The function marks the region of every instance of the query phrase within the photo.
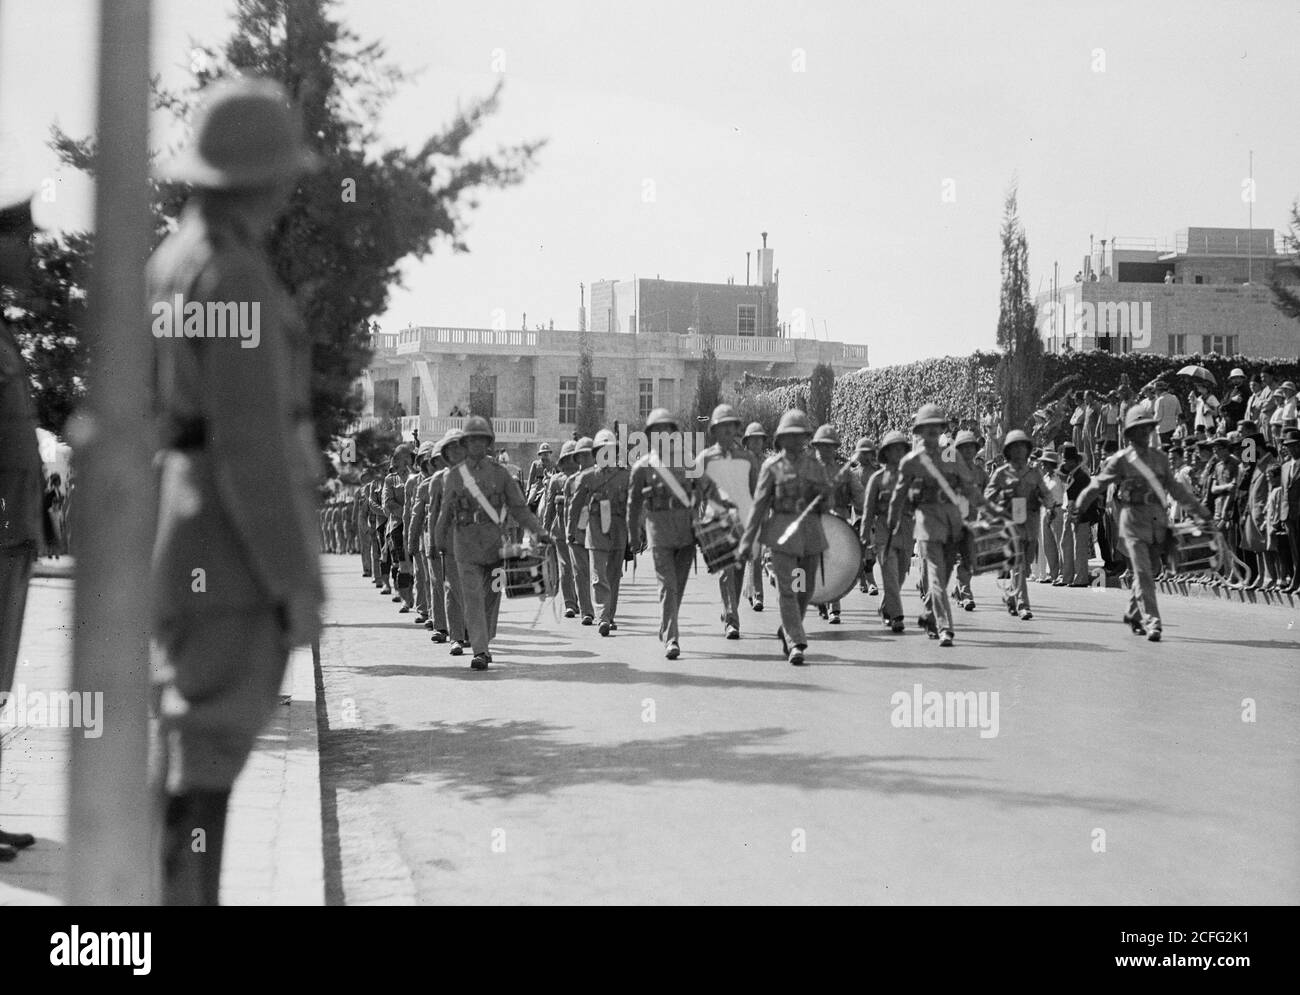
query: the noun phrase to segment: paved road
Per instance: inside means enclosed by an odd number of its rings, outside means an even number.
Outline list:
[[[719,633],[716,583],[702,572],[690,580],[680,660],[666,661],[655,638],[657,605],[652,571],[625,585],[620,631],[607,639],[530,601],[505,601],[493,670],[480,675],[433,643],[361,577],[356,557],[325,557],[331,601],[321,654],[328,727],[321,734],[330,898],[351,903],[867,902],[872,903],[1300,903],[1300,634],[1293,610],[1165,597],[1166,641],[1155,646],[1133,636],[1117,621],[1125,600],[1119,591],[1033,588],[1036,619],[1025,623],[993,609],[995,581],[977,580],[978,611],[960,614],[956,648],[941,649],[916,628],[895,637],[877,627],[874,598],[852,593],[840,628],[810,618],[810,667],[793,669],[778,656],[775,612],[743,613],[744,638],[728,643]],[[959,727],[899,728],[899,693],[914,694],[983,692],[987,721],[997,693],[997,728]],[[1243,700],[1254,702],[1255,722],[1243,721]]]

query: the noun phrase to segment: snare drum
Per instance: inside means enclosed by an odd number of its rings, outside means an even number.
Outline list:
[[[735,514],[728,513],[708,519],[696,519],[693,523],[693,529],[696,541],[702,553],[709,573],[716,573],[735,565],[743,530]]]
[[[1171,526],[1170,530],[1173,537],[1173,553],[1168,559],[1176,572],[1190,574],[1221,571],[1227,563],[1222,534],[1214,527],[1204,528],[1193,522],[1180,522]]]
[[[1012,569],[1020,553],[1020,543],[1015,527],[1008,522],[977,520],[971,524],[974,551],[970,568],[975,575]]]
[[[504,574],[504,593],[507,598],[536,597],[544,599],[554,597],[558,590],[558,565],[554,546],[538,547],[512,544],[503,548],[503,557],[499,565]]]

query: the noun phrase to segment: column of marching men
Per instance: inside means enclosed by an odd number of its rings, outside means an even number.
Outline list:
[[[1112,454],[1091,478],[1068,443],[1062,456],[1036,451],[1026,433],[1012,430],[1002,441],[1002,460],[990,475],[980,454],[985,441],[972,431],[948,431],[950,420],[942,407],[926,404],[913,417],[911,439],[900,431],[858,440],[851,461],[839,456],[841,439],[830,424],[814,428],[802,410],[785,411],[770,443],[758,422],[745,427],[734,409],[723,403],[708,424],[713,443],[693,460],[671,447],[681,427],[667,410],[653,410],[646,422],[647,452],[628,467],[613,430],[563,443],[557,454],[544,442],[525,479],[492,452],[495,438],[489,419],[474,416],[435,442],[399,445],[386,468],[364,470],[356,493],[332,498],[322,510],[322,545],[327,551],[360,553],[363,574],[455,657],[470,651],[473,670],[488,669],[502,593],[499,570],[505,548],[527,537],[532,549],[555,557],[563,615],[608,637],[617,630],[620,585],[626,565],[648,550],[658,584],[658,637],[668,660],[681,656],[680,609],[700,547],[700,522],[711,520],[735,552],[716,573],[721,634],[729,640],[741,638],[743,602],[762,613],[765,587],[775,589],[780,622],[774,634],[788,663],[803,666],[808,643],[805,620],[815,581],[842,535],[853,537],[856,559],[845,586],[879,598],[878,614],[890,633],[906,632],[903,585],[916,556],[921,607],[916,624],[945,648],[955,642],[954,608],[976,609],[970,577],[986,570],[976,539],[995,522],[1012,546],[1003,568],[1002,606],[1015,619],[1032,620],[1028,581],[1043,548],[1061,549],[1067,575],[1086,578],[1095,501],[1113,505],[1113,542],[1123,545],[1135,578],[1125,623],[1155,642],[1162,632],[1154,585],[1168,548],[1171,498],[1207,528],[1211,513],[1175,476],[1165,455],[1150,442],[1155,417],[1143,406],[1129,410],[1124,425],[1125,448]],[[818,612],[831,626],[841,623],[841,598],[823,597]],[[829,540],[824,514],[843,523]]]

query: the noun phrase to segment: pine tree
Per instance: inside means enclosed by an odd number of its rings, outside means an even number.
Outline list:
[[[1300,320],[1300,296],[1294,285],[1288,286],[1284,285],[1275,277],[1271,286],[1274,297],[1274,303],[1277,308],[1292,319]],[[1300,201],[1293,201],[1291,210],[1290,231],[1284,236],[1287,249],[1292,252],[1300,252]]]
[[[808,392],[808,415],[814,426],[817,427],[830,421],[835,378],[834,370],[829,364],[818,363],[811,373]]]
[[[722,383],[718,370],[717,360],[711,337],[705,337],[695,396],[695,417],[705,419],[706,425],[714,409],[721,401]]]
[[[1006,430],[1029,428],[1034,400],[1040,395],[1043,364],[1043,350],[1036,323],[1036,309],[1029,292],[1028,253],[1026,236],[1018,215],[1016,187],[1014,181],[1006,196],[1001,234],[1002,250],[1000,308],[997,331],[997,344],[1002,353],[999,364],[999,388],[1002,410],[1001,423]]]
[[[593,437],[601,426],[601,415],[596,406],[593,351],[589,334],[584,332],[579,335],[579,362],[577,420],[576,427],[579,437]]]

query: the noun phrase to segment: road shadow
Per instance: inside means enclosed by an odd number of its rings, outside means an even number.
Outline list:
[[[969,645],[984,648],[996,648],[1094,653],[1115,653],[1121,650],[1097,643],[1083,642],[1056,641],[1045,635],[1037,640],[1000,641],[979,639],[976,633],[963,633],[964,640]]]
[[[638,669],[618,661],[531,664],[517,660],[497,659],[495,655],[490,669],[483,673],[471,670],[467,663],[418,665],[392,664],[350,668],[355,672],[377,677],[400,676],[427,677],[485,682],[514,680],[574,682],[601,685],[629,685],[650,684],[667,687],[738,690],[761,690],[832,691],[818,686],[780,680],[756,680],[724,677],[690,672],[664,672]]]
[[[985,762],[974,758],[861,753],[856,755],[809,753],[780,749],[780,741],[792,731],[779,727],[700,733],[657,739],[595,744],[564,741],[565,728],[540,722],[479,720],[461,723],[436,723],[421,729],[331,729],[322,738],[322,757],[328,759],[329,790],[353,790],[393,783],[429,780],[471,802],[550,795],[571,787],[591,785],[640,786],[689,781],[867,792],[883,796],[920,795],[1027,808],[1069,808],[1104,814],[1162,811],[1145,799],[1051,791],[1038,792],[1004,787],[997,779],[951,769]]]

